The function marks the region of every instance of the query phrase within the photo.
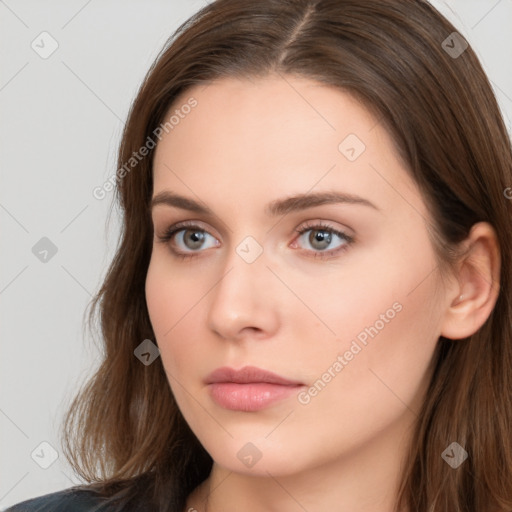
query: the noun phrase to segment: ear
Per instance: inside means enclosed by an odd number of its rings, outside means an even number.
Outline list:
[[[455,284],[448,289],[447,300],[447,306],[441,326],[441,335],[450,339],[462,339],[472,335],[483,325],[492,312],[499,295],[501,259],[499,244],[495,231],[489,223],[480,222],[473,225],[467,238],[462,243],[465,250],[458,264]]]

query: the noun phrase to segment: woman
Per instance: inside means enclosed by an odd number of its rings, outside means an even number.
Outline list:
[[[106,359],[73,403],[64,428],[66,455],[87,484],[25,502],[9,510],[159,510],[164,511],[349,510],[357,512],[503,511],[512,509],[511,262],[510,222],[512,207],[505,190],[512,185],[512,148],[491,87],[471,47],[429,3],[415,0],[260,0],[216,0],[184,24],[151,68],[130,111],[119,153],[119,168],[114,179],[124,216],[121,244],[94,304],[101,317]]]

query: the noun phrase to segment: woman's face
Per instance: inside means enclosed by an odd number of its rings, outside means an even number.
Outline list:
[[[174,104],[170,115],[193,97],[198,102],[193,109],[186,108],[157,145],[154,163],[153,217],[155,237],[146,283],[147,306],[169,384],[186,421],[217,464],[239,473],[283,475],[343,460],[366,451],[388,457],[406,444],[406,435],[417,417],[447,302],[440,283],[435,256],[427,232],[428,211],[419,192],[400,161],[383,126],[360,104],[341,91],[306,79],[273,77],[251,81],[224,79],[190,89]],[[281,376],[288,384],[263,383],[267,378],[248,372],[245,384],[225,373],[216,384],[209,383],[211,373],[222,366],[238,370],[249,365]],[[165,242],[165,236],[170,227],[176,232]]]

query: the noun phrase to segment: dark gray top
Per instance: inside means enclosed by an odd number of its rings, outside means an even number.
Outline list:
[[[99,496],[90,490],[71,488],[41,496],[24,501],[14,505],[4,512],[106,512],[110,509],[105,505],[105,499],[100,498]]]

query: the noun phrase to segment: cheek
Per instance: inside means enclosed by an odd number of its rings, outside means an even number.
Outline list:
[[[358,428],[371,430],[390,423],[398,415],[409,409],[414,417],[419,411],[424,391],[430,377],[430,365],[439,335],[440,312],[435,300],[435,272],[425,280],[432,268],[432,262],[427,258],[413,264],[388,266],[385,273],[380,274],[369,272],[364,279],[367,289],[354,288],[355,292],[346,296],[345,311],[340,312],[336,326],[340,333],[335,342],[326,344],[326,355],[321,358],[322,365],[309,375],[311,384],[320,381],[318,388],[322,390],[310,402],[320,416],[333,414],[332,404],[336,404],[336,413],[338,423],[350,431],[355,417],[366,418],[372,410],[373,426],[368,423],[361,423]],[[323,388],[322,381],[329,380],[330,376],[325,374],[329,369],[337,376]]]
[[[194,308],[205,294],[208,288],[201,275],[178,271],[176,266],[171,264],[166,256],[162,254],[154,254],[151,259],[146,278],[145,289],[147,306],[151,322],[157,339],[163,340],[171,337],[176,328],[189,314],[193,314]]]
[[[316,380],[338,360],[338,356],[346,355],[342,370],[335,373],[341,377],[336,379],[343,393],[347,391],[345,379],[350,379],[351,392],[360,393],[366,403],[372,402],[371,393],[375,393],[374,384],[381,388],[381,393],[393,395],[386,385],[404,394],[403,399],[412,398],[421,384],[430,362],[439,336],[441,313],[436,296],[437,273],[432,271],[435,267],[435,258],[426,235],[420,234],[411,242],[419,254],[413,256],[396,240],[389,239],[384,243],[357,253],[357,262],[347,257],[344,266],[332,272],[332,276],[323,278],[317,282],[315,293],[308,289],[314,282],[313,278],[303,282],[299,278],[291,284],[301,296],[307,297],[310,308],[322,322],[317,323],[316,332],[311,332],[304,338],[300,351],[304,361],[315,362],[307,366],[307,376],[310,382]]]
[[[211,286],[208,281],[202,273],[178,272],[176,266],[172,266],[166,256],[158,255],[151,260],[146,278],[145,289],[147,305],[151,324],[156,337],[156,343],[159,348],[163,365],[174,391],[173,376],[181,381],[190,379],[193,373],[189,363],[201,353],[201,346],[204,342],[204,337],[200,331],[204,328],[203,313],[204,301]]]
[[[180,410],[195,432],[200,431],[204,419],[201,408],[197,410],[197,398],[201,392],[201,380],[208,371],[209,359],[204,357],[204,322],[199,320],[203,314],[203,301],[209,289],[204,281],[185,272],[171,272],[169,263],[163,258],[153,258],[150,264],[146,280],[146,300],[150,319],[160,353],[161,361],[171,390]]]

